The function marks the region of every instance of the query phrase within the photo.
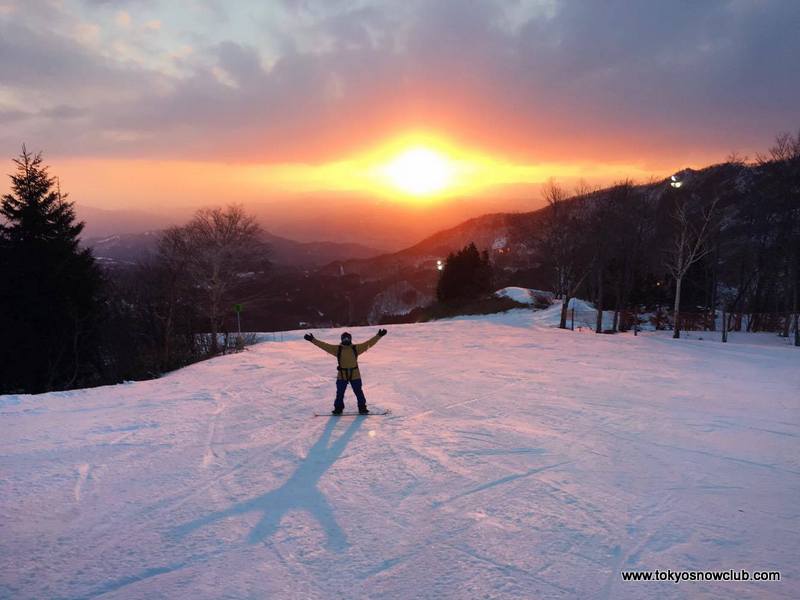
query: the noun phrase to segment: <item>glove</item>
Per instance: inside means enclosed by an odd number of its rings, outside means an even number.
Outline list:
[[[314,339],[314,338],[313,334],[309,333],[304,335],[304,339],[308,341],[313,341]]]
[[[386,329],[379,329],[378,334],[379,337],[383,337],[384,336],[388,333]]]

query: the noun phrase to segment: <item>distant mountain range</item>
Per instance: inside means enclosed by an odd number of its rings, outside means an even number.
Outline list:
[[[466,219],[492,213],[512,211],[516,209],[528,210],[539,202],[530,198],[530,191],[510,190],[507,195],[495,197],[478,197],[452,198],[440,201],[404,201],[352,196],[347,194],[335,194],[328,196],[306,196],[295,198],[276,198],[266,202],[250,201],[244,204],[245,211],[254,217],[263,229],[283,238],[303,242],[314,242],[325,240],[337,243],[351,243],[385,252],[402,250],[443,229],[457,225]],[[99,208],[78,203],[76,207],[77,218],[86,224],[83,235],[86,239],[107,238],[115,235],[132,234],[160,230],[189,221],[197,207],[187,206],[165,206],[161,208],[133,208],[117,209]],[[337,253],[336,259],[346,258]],[[363,257],[359,252],[353,258]]]
[[[386,273],[411,268],[434,268],[437,260],[444,260],[448,254],[462,248],[473,241],[480,251],[489,251],[495,264],[515,270],[526,268],[536,253],[535,237],[545,216],[545,208],[530,211],[488,214],[467,220],[453,227],[438,232],[403,250],[371,257],[334,261],[325,267],[326,273],[357,274],[367,280],[385,277]],[[685,169],[674,175],[682,184],[701,194],[722,194],[728,199],[722,204],[735,210],[745,199],[748,191],[758,184],[758,169],[752,166],[724,163],[697,170]],[[670,177],[662,180],[633,186],[641,198],[656,198],[674,183]],[[608,198],[614,188],[602,188],[588,195],[592,202],[602,202]]]
[[[310,326],[334,326],[338,324],[378,323],[386,316],[407,314],[415,308],[429,303],[434,299],[439,276],[438,263],[473,241],[480,251],[489,251],[494,266],[497,288],[511,285],[543,289],[552,284],[552,274],[538,244],[538,234],[548,211],[540,209],[526,212],[487,214],[435,233],[400,251],[388,253],[362,244],[335,242],[300,242],[269,233],[264,235],[271,248],[271,260],[279,268],[256,284],[250,295],[261,299],[248,305],[248,322],[264,331]],[[727,243],[746,249],[750,230],[745,226],[757,191],[764,185],[762,169],[755,166],[725,163],[698,170],[687,169],[674,175],[692,197],[706,198],[719,196]],[[134,263],[156,249],[158,231],[149,232],[90,238],[85,241],[103,263],[121,265]],[[657,202],[676,181],[666,179],[634,186],[635,195],[645,202]],[[614,190],[608,187],[589,194],[589,205],[609,199]],[[668,216],[651,217],[667,223]]]
[[[520,227],[536,219],[539,210],[527,213],[499,213],[486,215],[470,219],[456,226],[439,232],[426,238],[414,245],[398,252],[382,254],[378,256],[362,258],[353,257],[343,261],[333,261],[324,269],[329,273],[357,274],[366,279],[380,278],[388,272],[409,268],[426,266],[433,269],[439,260],[445,260],[448,254],[462,248],[473,241],[480,250],[490,250],[494,254],[503,254],[512,246],[517,246],[520,241]],[[524,252],[520,247],[516,250]]]
[[[85,223],[83,234],[86,240],[107,238],[117,235],[139,234],[145,232],[163,229],[172,225],[178,224],[178,220],[162,217],[146,211],[126,209],[116,210],[111,210],[76,204],[75,208],[77,218]]]
[[[356,258],[367,258],[379,255],[381,250],[354,243],[320,242],[300,242],[265,232],[262,236],[269,246],[270,260],[277,265],[294,267],[303,269],[322,266],[332,261]],[[87,237],[83,243],[92,249],[95,257],[105,266],[132,265],[155,254],[160,236],[159,229],[140,233],[129,233],[98,237]]]
[[[548,210],[539,209],[526,212],[489,214],[468,220],[430,236],[403,250],[371,257],[334,261],[322,268],[319,272],[330,277],[353,278],[379,292],[365,311],[369,322],[379,322],[381,306],[392,306],[395,314],[403,314],[415,309],[414,302],[434,299],[438,279],[437,268],[438,261],[444,261],[448,254],[474,242],[480,251],[489,251],[495,270],[497,287],[512,285],[545,289],[552,284],[552,272],[547,271],[547,257],[542,257],[538,237]],[[651,202],[658,206],[664,193],[675,187],[683,186],[689,197],[698,200],[718,197],[726,250],[731,255],[752,253],[752,225],[753,211],[766,211],[767,207],[758,208],[757,196],[768,183],[765,177],[765,169],[756,165],[724,163],[697,170],[685,169],[668,178],[633,186],[633,193],[644,202]],[[734,270],[737,259],[729,259],[721,273],[729,290],[739,289],[740,283]],[[589,206],[603,204],[615,191],[612,186],[588,194]],[[664,228],[672,218],[655,210],[651,214],[653,227]],[[776,233],[779,224],[770,225],[765,221],[767,229],[758,233],[768,239]],[[386,290],[399,290],[386,301]],[[654,247],[652,256],[657,258],[663,249]],[[756,260],[776,260],[765,254]],[[753,268],[751,258],[740,262]]]
[[[473,218],[424,238],[420,242],[399,251],[387,253],[378,248],[356,243],[323,241],[319,242],[300,242],[270,233],[264,233],[264,239],[270,245],[271,259],[275,264],[305,269],[318,267],[324,275],[356,274],[363,280],[375,281],[386,278],[388,274],[411,268],[434,269],[438,260],[444,260],[448,254],[472,242],[481,250],[490,250],[495,261],[514,268],[522,268],[534,251],[531,236],[544,214],[541,208],[536,211],[495,213]],[[92,247],[97,258],[106,263],[132,264],[154,252],[158,241],[158,229],[141,232],[120,233],[106,236],[92,236],[85,239],[86,245]],[[747,187],[752,174],[751,167],[736,167],[724,164],[697,170],[686,169],[680,172],[680,178],[698,188],[713,185],[739,189]],[[670,178],[635,187],[645,196],[659,193],[670,186]],[[124,222],[127,229],[148,221],[147,214],[130,211],[129,219]],[[92,214],[101,219],[119,219],[119,212],[92,209]],[[610,188],[596,191],[593,196],[598,202],[607,196]],[[84,212],[81,216],[88,219],[90,215]]]

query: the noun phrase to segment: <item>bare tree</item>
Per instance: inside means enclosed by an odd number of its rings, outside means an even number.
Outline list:
[[[749,159],[748,155],[742,154],[735,150],[733,150],[728,154],[726,158],[726,162],[736,166],[742,167],[747,165]]]
[[[623,314],[629,307],[631,294],[635,284],[636,272],[642,270],[646,254],[644,250],[653,232],[653,223],[652,206],[645,195],[638,191],[631,181],[624,180],[610,190],[606,202],[610,214],[606,221],[603,233],[608,247],[608,268],[605,276],[613,292],[614,310],[612,331],[625,331],[630,324],[630,318],[623,318]],[[600,314],[598,312],[598,323],[602,323]]]
[[[607,280],[611,279],[610,274],[613,264],[621,262],[619,256],[622,251],[623,232],[627,229],[624,218],[626,205],[632,200],[633,186],[629,180],[623,180],[615,185],[594,203],[591,219],[592,228],[589,234],[592,242],[592,251],[593,281],[595,288],[596,319],[595,328],[596,333],[602,333],[604,325],[603,321],[604,305]]]
[[[542,189],[542,195],[548,206],[542,238],[542,243],[555,270],[553,290],[558,298],[563,298],[566,293],[565,289],[568,284],[570,268],[569,219],[569,208],[566,203],[567,197],[562,187],[551,178],[544,185]]]
[[[167,365],[171,364],[176,316],[183,296],[187,295],[187,290],[189,286],[188,269],[190,258],[192,253],[188,245],[188,236],[184,227],[172,227],[164,232],[159,243],[157,263],[141,266],[142,270],[149,270],[151,277],[158,279],[159,284],[158,288],[163,295],[163,301],[154,311],[155,316],[161,322],[163,334],[161,353],[161,363]]]
[[[795,345],[800,346],[800,334],[797,330],[800,305],[800,130],[794,137],[789,133],[783,133],[776,136],[774,145],[769,148],[766,156],[757,154],[757,165],[771,174],[767,194],[769,205],[776,214],[777,232],[776,240],[782,248],[781,266],[787,275],[784,287],[785,298],[784,302],[788,312],[782,333],[783,337],[788,337],[792,326],[792,314],[794,315]]]
[[[794,137],[789,132],[784,132],[776,136],[774,145],[768,149],[767,155],[760,153],[756,153],[756,164],[763,165],[771,161],[786,162],[791,162],[796,160],[800,154],[800,130]]]
[[[559,328],[566,329],[568,307],[571,299],[577,292],[591,270],[591,265],[587,263],[583,246],[585,246],[581,212],[586,197],[591,193],[588,187],[583,184],[577,188],[574,198],[568,198],[564,189],[552,179],[544,185],[542,194],[548,205],[545,221],[540,240],[543,251],[554,267],[554,291],[557,297],[563,299]]]
[[[224,320],[226,303],[231,300],[231,294],[242,280],[243,273],[266,258],[266,248],[258,239],[260,228],[253,217],[246,214],[241,205],[231,205],[225,209],[219,208],[200,209],[186,226],[170,228],[166,233],[161,249],[167,249],[176,254],[176,261],[184,261],[193,286],[203,299],[203,308],[210,326],[210,352],[215,355],[219,350],[219,333]]]
[[[707,242],[711,232],[717,199],[713,200],[711,204],[702,210],[698,223],[692,218],[686,198],[679,198],[673,210],[672,215],[676,228],[672,247],[669,251],[666,265],[668,270],[675,280],[674,323],[673,338],[680,338],[680,303],[682,282],[690,267],[700,260],[710,252],[710,248]]]

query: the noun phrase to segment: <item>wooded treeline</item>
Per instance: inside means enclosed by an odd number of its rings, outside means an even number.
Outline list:
[[[0,345],[0,393],[26,392],[32,393],[155,377],[162,373],[228,350],[232,302],[243,302],[256,280],[269,270],[267,247],[258,240],[259,228],[240,206],[201,210],[184,226],[170,228],[162,235],[156,256],[132,269],[103,274],[89,251],[78,246],[83,224],[76,221],[73,205],[60,190],[57,179],[49,174],[40,154],[33,154],[24,149],[15,161],[11,192],[3,196],[0,208],[0,325],[5,344]]]
[[[39,156],[23,149],[11,178],[11,190],[0,201],[0,329],[5,337],[0,349],[0,393],[37,392],[148,378],[228,350],[234,329],[233,303],[282,302],[297,306],[297,317],[323,318],[314,297],[324,298],[337,322],[357,324],[354,308],[366,316],[372,299],[389,284],[379,277],[301,272],[275,275],[257,225],[239,206],[200,210],[190,222],[162,233],[156,255],[133,268],[104,272],[79,242],[83,226],[75,217],[74,208]],[[700,171],[682,171],[666,181],[637,186],[628,180],[601,191],[583,186],[571,194],[553,182],[545,188],[546,208],[518,219],[531,225],[518,252],[486,253],[471,245],[447,258],[437,290],[443,316],[498,286],[528,284],[553,291],[565,300],[561,325],[567,324],[569,298],[591,299],[597,306],[596,331],[610,328],[601,320],[602,310],[613,311],[612,331],[634,328],[644,314],[678,334],[683,326],[717,328],[719,312],[727,314],[726,327],[793,335],[800,346],[797,324],[800,303],[800,135],[780,135],[768,153],[749,162],[737,159]],[[425,267],[409,267],[392,275],[396,280],[436,281]],[[524,275],[521,261],[535,262]],[[474,309],[484,311],[495,308],[482,305]],[[413,321],[414,311],[402,317]]]
[[[552,288],[564,301],[561,326],[566,327],[568,299],[576,296],[593,300],[597,309],[596,331],[602,331],[601,310],[614,310],[613,330],[630,330],[645,311],[669,324],[678,338],[683,323],[697,320],[699,314],[708,328],[715,329],[718,315],[749,315],[744,325],[748,331],[777,330],[785,337],[797,332],[800,278],[800,133],[780,135],[768,153],[750,162],[736,158],[701,172],[683,171],[662,184],[635,185],[625,180],[605,190],[579,189],[572,195],[552,181],[543,190],[547,204],[539,227],[530,234],[535,241],[540,273],[547,273]],[[728,327],[741,326],[742,319],[731,318],[725,322]]]

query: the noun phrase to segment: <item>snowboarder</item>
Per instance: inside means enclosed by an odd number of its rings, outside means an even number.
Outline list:
[[[341,343],[337,345],[330,344],[317,339],[311,334],[305,334],[304,338],[330,354],[337,356],[338,372],[336,383],[337,390],[332,415],[341,415],[344,409],[344,394],[349,382],[357,399],[359,414],[365,415],[369,414],[364,393],[362,389],[362,381],[357,361],[358,357],[374,345],[387,333],[387,329],[380,329],[376,335],[363,343],[353,344],[351,334],[347,332],[341,333]]]

